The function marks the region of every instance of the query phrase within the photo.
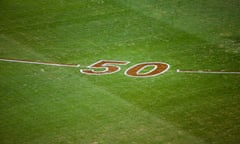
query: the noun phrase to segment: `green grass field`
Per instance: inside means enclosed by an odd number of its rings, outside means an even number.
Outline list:
[[[240,144],[240,74],[184,73],[177,73],[176,69],[185,70],[240,71],[240,0],[123,0],[0,0],[0,59],[11,59],[70,64],[80,64],[81,68],[71,67],[59,67],[19,63],[13,63],[0,61],[0,144],[7,144],[196,144]],[[131,77],[124,75],[124,71],[134,65],[143,62],[163,62],[170,65],[170,69],[161,75],[147,78]],[[121,71],[107,75],[88,75],[80,73],[80,70],[100,60],[130,61],[128,65],[121,65]],[[146,73],[152,68],[143,69]]]

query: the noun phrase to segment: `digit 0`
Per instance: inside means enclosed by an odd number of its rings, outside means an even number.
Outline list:
[[[170,67],[168,64],[160,62],[147,62],[143,63],[137,64],[129,68],[125,71],[125,75],[132,77],[151,77],[156,76],[162,74],[167,71]],[[153,67],[152,69],[147,72],[142,73],[142,71],[146,68],[148,67]]]

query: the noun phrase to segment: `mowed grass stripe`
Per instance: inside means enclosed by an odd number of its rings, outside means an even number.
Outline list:
[[[26,76],[22,75],[25,72],[15,72],[16,77],[20,76],[26,80],[16,81],[16,78],[9,74],[4,76],[8,80],[8,84],[17,85],[18,89],[23,89],[21,93],[16,97],[12,97],[18,102],[11,106],[2,110],[1,119],[4,129],[1,136],[3,142],[34,143],[55,143],[59,142],[78,143],[91,143],[95,142],[104,143],[110,143],[114,141],[116,143],[127,143],[131,142],[140,143],[165,143],[169,142],[180,143],[201,143],[201,140],[179,129],[147,112],[142,110],[137,107],[113,94],[108,90],[91,82],[84,77],[78,78],[78,75],[74,75],[65,77],[64,74],[51,78],[44,72],[31,69],[28,65],[29,70],[25,71]],[[49,70],[41,66],[32,66],[36,69],[41,69],[43,68],[51,74],[60,72],[53,67]],[[13,90],[10,96],[6,92],[6,96],[1,100],[7,104],[12,102],[7,102],[12,95],[16,95]],[[31,80],[35,77],[36,81],[32,81],[31,86],[27,81]],[[75,73],[64,69],[60,69],[66,73]],[[47,95],[48,89],[52,89],[53,93]],[[73,85],[77,81],[81,81],[81,85]],[[32,72],[36,72],[35,76],[27,75]],[[12,66],[8,66],[7,70],[11,72]],[[13,68],[20,68],[23,66],[16,66]],[[68,84],[63,82],[68,80]],[[34,90],[37,86],[41,87]],[[45,81],[45,85],[41,84]],[[32,94],[31,98],[28,94]],[[2,119],[7,117],[9,119]],[[14,130],[14,136],[12,135]]]

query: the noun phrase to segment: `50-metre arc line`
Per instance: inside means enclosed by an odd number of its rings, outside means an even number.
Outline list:
[[[80,64],[65,64],[57,63],[43,62],[32,61],[26,60],[11,59],[6,59],[0,58],[0,61],[6,62],[19,63],[29,64],[44,65],[52,66],[65,67],[80,67]]]

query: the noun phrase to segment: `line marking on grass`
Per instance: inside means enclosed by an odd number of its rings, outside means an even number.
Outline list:
[[[30,64],[45,65],[51,66],[66,67],[80,67],[80,64],[65,64],[57,63],[43,62],[39,62],[27,60],[10,59],[1,59],[0,57],[0,61],[7,62],[19,63]]]
[[[206,74],[240,74],[240,71],[218,71],[204,70],[183,70],[177,69],[176,72],[181,73],[191,73]]]

